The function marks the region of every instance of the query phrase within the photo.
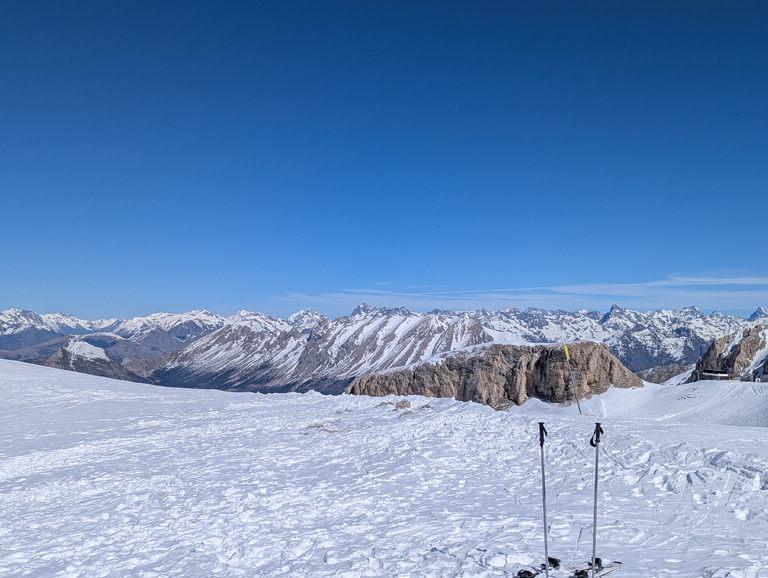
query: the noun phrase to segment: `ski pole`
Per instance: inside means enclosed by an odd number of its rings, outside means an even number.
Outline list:
[[[596,568],[596,546],[597,524],[597,510],[598,488],[599,445],[600,441],[600,436],[604,433],[600,423],[598,422],[595,427],[590,443],[591,446],[596,448],[595,461],[594,503],[593,526],[592,562],[592,578],[595,578]]]
[[[570,361],[570,357],[569,350],[563,339],[563,344],[566,356],[568,368],[569,372],[570,380],[574,393],[577,405],[580,415],[583,415],[581,410],[578,393],[574,380]]]
[[[546,578],[549,578],[548,533],[546,497],[545,467],[544,456],[544,442],[547,432],[544,426],[544,422],[539,422],[539,438],[541,461],[542,485],[543,516],[544,534],[545,565],[544,565]]]

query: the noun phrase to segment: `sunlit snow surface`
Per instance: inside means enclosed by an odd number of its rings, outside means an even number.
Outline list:
[[[584,402],[585,418],[575,410],[532,401],[508,412],[497,412],[478,404],[410,397],[412,415],[382,403],[396,398],[328,397],[317,394],[247,394],[159,388],[0,360],[0,576],[513,576],[526,565],[538,565],[543,557],[538,421],[545,420],[550,434],[545,446],[549,497],[550,554],[562,559],[566,567],[586,561],[591,554],[594,452],[588,442],[598,415],[605,431],[600,456],[598,556],[626,564],[615,576],[768,577],[768,429],[728,424],[767,425],[768,384],[714,383],[615,390]]]

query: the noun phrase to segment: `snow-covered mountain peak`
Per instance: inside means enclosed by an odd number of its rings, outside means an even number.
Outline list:
[[[225,323],[225,318],[204,310],[196,310],[180,314],[168,313],[156,313],[143,317],[137,317],[120,322],[114,332],[119,335],[126,337],[132,336],[152,328],[157,327],[184,341],[189,339],[193,339],[214,331],[222,327]]]
[[[498,310],[497,313],[501,314],[510,315],[516,315],[521,313],[521,312],[518,308],[512,307],[514,308],[503,308]]]
[[[223,324],[225,318],[223,316],[216,314],[204,309],[198,309],[177,315],[176,324],[191,321],[195,321],[203,325],[211,327],[215,326],[219,326]]]
[[[628,328],[636,324],[641,316],[638,312],[632,311],[615,304],[614,304],[608,312],[604,315],[600,321],[600,324],[607,327],[620,328]]]
[[[59,313],[43,314],[40,316],[50,328],[57,332],[62,334],[81,335],[98,331],[104,331],[115,327],[119,323],[119,319],[103,319],[92,321],[83,319],[70,315]]]
[[[303,332],[311,330],[321,320],[325,318],[323,315],[318,312],[308,308],[292,314],[288,317],[287,322],[294,327]]]
[[[376,308],[365,303],[361,303],[352,311],[351,315],[352,317],[369,314],[375,312]]]
[[[609,310],[604,316],[601,321],[601,323],[605,323],[615,317],[623,315],[627,310],[617,304],[613,304]]]
[[[425,315],[433,315],[450,316],[454,316],[458,314],[453,310],[447,309],[439,309],[435,309],[430,311]]]
[[[409,316],[413,315],[406,307],[392,308],[388,308],[384,307],[380,308],[374,307],[364,303],[357,305],[349,317],[379,317],[391,315]]]
[[[762,322],[768,321],[768,310],[762,307],[758,307],[754,313],[749,317],[748,321],[752,322],[759,321],[764,321]]]
[[[4,326],[31,327],[48,328],[42,317],[34,311],[12,308],[0,312],[0,329],[4,329]]]
[[[287,331],[291,330],[292,326],[289,322],[261,313],[241,310],[229,318],[229,322],[235,325],[244,325],[248,327],[253,331],[257,333],[266,332],[271,333]]]

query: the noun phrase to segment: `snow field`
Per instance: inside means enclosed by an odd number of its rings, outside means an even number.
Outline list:
[[[395,409],[396,398],[278,394],[265,395],[157,388],[0,360],[0,385],[4,402],[0,409],[0,576],[402,576],[469,577],[514,576],[520,568],[539,564],[543,556],[538,421],[546,421],[549,434],[545,447],[548,488],[549,551],[568,567],[591,557],[594,449],[588,443],[596,421],[602,422],[598,516],[598,556],[626,564],[616,576],[768,577],[768,429],[713,424],[702,409],[695,422],[678,422],[660,409],[671,399],[670,388],[610,391],[605,404],[597,396],[585,402],[585,410],[599,417],[578,417],[575,407],[563,408],[534,401],[506,413],[475,404],[409,396],[410,409]],[[673,410],[681,413],[701,399],[685,396]],[[638,413],[656,408],[656,416],[640,421]],[[549,573],[554,577],[568,576],[566,569]]]

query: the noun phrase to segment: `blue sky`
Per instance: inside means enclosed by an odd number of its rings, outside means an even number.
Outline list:
[[[414,310],[519,307],[607,310],[612,303],[641,310],[687,306],[743,315],[768,304],[766,189],[768,174],[768,53],[765,49],[768,4],[761,2],[384,1],[363,0],[211,2],[15,1],[0,2],[0,247],[0,309],[16,307],[88,317],[120,317],[203,308],[226,315],[242,308],[283,316],[308,306],[330,316],[346,314],[361,300],[377,306],[406,306]]]

